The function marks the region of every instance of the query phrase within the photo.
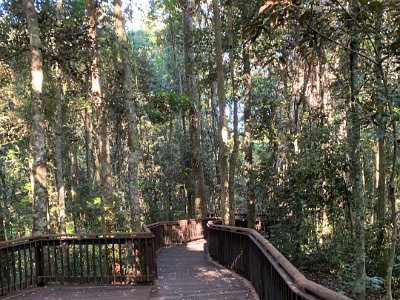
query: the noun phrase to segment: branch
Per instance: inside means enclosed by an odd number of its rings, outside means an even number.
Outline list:
[[[356,51],[341,43],[335,40],[316,29],[311,26],[308,22],[306,22],[308,27],[313,31],[329,41],[347,50],[356,54],[370,62],[377,66],[381,65],[377,62],[377,61],[358,51]]]

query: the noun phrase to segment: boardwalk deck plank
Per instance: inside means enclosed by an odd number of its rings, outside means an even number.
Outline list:
[[[238,275],[211,261],[204,249],[206,245],[205,240],[200,240],[183,245],[163,248],[157,257],[158,273],[157,286],[119,286],[115,285],[99,286],[78,285],[74,286],[50,286],[25,290],[4,299],[14,300],[19,299],[40,300],[44,299],[49,300],[129,300],[198,300],[202,299],[213,300],[227,299],[232,300],[258,300],[257,296],[251,285]]]
[[[183,245],[165,248],[162,249],[158,255],[157,261],[158,269],[158,285],[153,290],[151,294],[151,300],[157,300],[182,299],[189,300],[212,299],[216,300],[225,299],[239,300],[256,299],[257,297],[251,285],[238,275],[211,261],[204,249],[206,245],[204,240],[200,240]]]

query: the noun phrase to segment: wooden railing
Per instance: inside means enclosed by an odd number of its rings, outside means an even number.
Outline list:
[[[191,220],[168,221],[166,222],[160,222],[148,225],[147,224],[147,228],[154,234],[155,238],[155,247],[156,251],[165,246],[169,246],[175,244],[187,243],[187,242],[195,240],[204,238],[204,230],[206,227],[206,223],[211,219],[205,219],[201,221]]]
[[[152,282],[156,277],[156,267],[154,241],[154,236],[150,231],[130,234],[87,234],[65,235],[45,235],[38,237],[9,241],[0,243],[0,297],[16,291],[39,285],[44,285],[48,283],[101,283],[106,284],[143,283]]]
[[[88,234],[66,235],[47,235],[38,237],[14,240],[0,243],[0,297],[16,291],[49,283],[93,283],[104,284],[151,283],[157,278],[156,251],[165,246],[183,243],[206,237],[210,255],[216,260],[249,280],[253,285],[261,299],[308,299],[347,300],[348,298],[307,279],[271,244],[255,230],[245,228],[213,224],[208,218],[201,221],[187,220],[161,222],[143,226],[144,232],[127,234]]]
[[[229,226],[216,225],[210,222],[207,226],[208,246],[210,256],[223,265],[229,268],[249,280],[253,285],[260,299],[272,299],[276,300],[297,299],[304,299],[349,300],[350,298],[344,296],[305,278],[273,245],[256,231],[251,229]]]

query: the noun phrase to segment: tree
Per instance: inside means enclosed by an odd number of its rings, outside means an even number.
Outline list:
[[[195,73],[194,62],[195,58],[194,51],[194,44],[193,21],[192,15],[194,10],[194,2],[191,0],[183,0],[183,20],[184,42],[185,69],[186,95],[190,100],[191,104],[189,112],[190,127],[189,128],[192,154],[192,167],[195,203],[195,215],[196,219],[201,219],[205,214],[204,197],[204,180],[203,167],[201,155],[201,151],[200,138],[201,134],[199,118],[199,114],[200,107]]]
[[[129,196],[131,227],[133,231],[138,230],[139,232],[141,226],[140,222],[141,216],[139,201],[140,193],[138,183],[138,169],[140,158],[140,148],[137,119],[137,107],[135,107],[136,100],[135,99],[133,83],[133,77],[129,57],[129,49],[125,29],[125,24],[121,8],[121,0],[114,0],[115,25],[115,29],[118,40],[118,45],[123,67],[124,81],[124,107],[125,105],[127,123],[129,156],[128,159],[128,174]]]
[[[65,234],[66,232],[65,199],[64,171],[63,156],[64,146],[63,123],[63,91],[62,72],[61,68],[57,62],[55,68],[57,89],[56,106],[56,112],[55,147],[56,173],[57,199],[59,211],[60,234]],[[56,31],[60,31],[62,24],[61,15],[62,17],[63,4],[64,6],[63,0],[58,0],[57,2]],[[57,44],[56,47],[60,47]]]
[[[231,215],[229,211],[230,210],[229,199],[228,162],[229,150],[228,137],[229,133],[227,125],[227,119],[225,110],[226,108],[225,81],[224,79],[222,43],[221,28],[221,21],[220,10],[218,0],[212,0],[213,10],[213,15],[215,35],[215,57],[217,80],[218,103],[219,107],[219,160],[220,194],[220,198],[222,222],[224,224],[231,224],[230,219]]]
[[[91,94],[94,108],[99,117],[97,127],[97,134],[100,162],[100,175],[101,179],[100,188],[102,201],[102,205],[104,210],[103,216],[103,230],[113,231],[115,227],[115,221],[112,215],[113,204],[112,187],[112,181],[110,157],[110,147],[107,129],[106,109],[103,99],[101,76],[99,65],[99,48],[97,33],[97,3],[93,0],[87,0],[86,3],[87,15],[89,27],[89,34],[91,54],[91,64],[90,68],[91,76]]]
[[[253,170],[253,159],[252,136],[252,122],[251,99],[252,79],[250,57],[250,41],[243,31],[242,42],[243,40],[243,59],[244,81],[245,86],[244,91],[244,117],[243,115],[245,129],[244,136],[245,167],[246,185],[246,199],[248,226],[250,228],[255,228],[255,206],[256,202]],[[244,7],[243,16],[244,19],[248,17],[248,8]]]
[[[47,166],[46,147],[44,125],[42,99],[43,73],[43,68],[42,45],[36,11],[32,0],[23,0],[28,28],[30,43],[31,62],[30,66],[31,80],[31,96],[32,118],[31,141],[33,163],[32,164],[33,185],[34,195],[34,224],[33,234],[38,235],[47,233],[48,229],[47,213],[48,205],[47,180]]]

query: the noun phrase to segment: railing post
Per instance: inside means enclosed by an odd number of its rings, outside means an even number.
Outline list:
[[[36,269],[37,285],[40,286],[44,286],[45,282],[44,281],[44,266],[43,247],[42,241],[41,239],[37,239],[35,242],[35,253]]]
[[[10,278],[8,265],[7,256],[4,250],[2,249],[0,249],[0,285],[1,291],[0,296],[4,296],[7,294],[7,290],[9,290],[10,280],[8,279]]]

